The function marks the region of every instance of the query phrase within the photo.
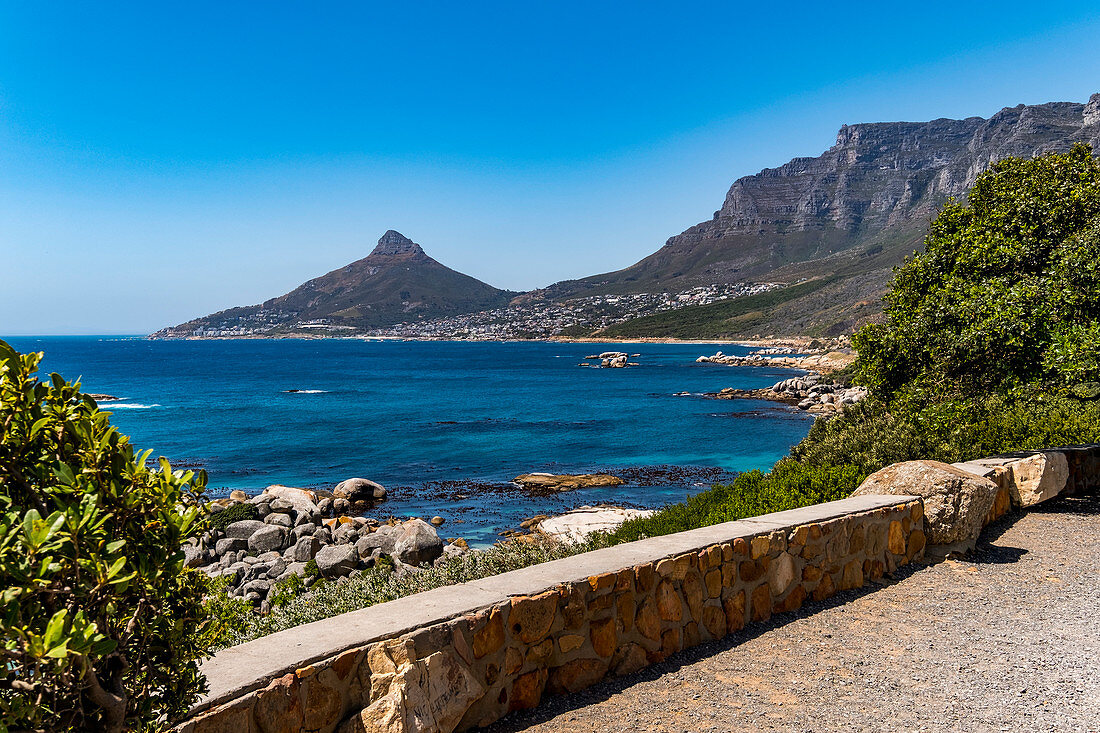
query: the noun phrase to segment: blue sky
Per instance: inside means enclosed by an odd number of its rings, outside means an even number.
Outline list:
[[[1100,7],[1084,2],[887,4],[587,3],[28,3],[0,1],[0,336],[35,333],[143,333],[229,306],[256,303],[367,254],[383,231],[397,228],[445,264],[504,288],[525,289],[626,266],[655,250],[669,237],[713,214],[734,178],[829,148],[841,123],[991,115],[1006,105],[1085,100],[1100,87]]]

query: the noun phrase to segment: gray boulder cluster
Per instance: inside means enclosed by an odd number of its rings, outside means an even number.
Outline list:
[[[854,404],[867,398],[867,390],[863,387],[845,387],[841,384],[828,382],[821,375],[811,373],[781,381],[769,388],[746,390],[726,388],[717,393],[707,393],[707,396],[728,399],[749,398],[770,400],[785,403],[806,411],[827,416],[840,413],[846,405]]]
[[[628,358],[641,356],[638,354],[629,354],[625,352],[608,351],[595,355],[589,355],[584,358],[587,360],[599,360],[598,367],[609,368],[623,368],[627,366],[637,366],[638,364],[633,362],[629,362]],[[582,366],[597,366],[592,364],[583,363]]]
[[[246,598],[265,611],[268,593],[279,583],[297,574],[308,588],[320,579],[340,579],[374,566],[387,557],[397,572],[412,572],[466,551],[466,543],[460,540],[447,544],[438,534],[433,524],[442,524],[442,518],[434,517],[431,524],[420,519],[382,521],[358,516],[350,516],[334,511],[346,501],[350,507],[356,493],[320,498],[315,492],[284,486],[271,486],[258,496],[247,498],[240,492],[234,492],[235,498],[215,505],[222,511],[236,504],[247,503],[255,506],[259,519],[246,519],[230,523],[223,530],[213,529],[183,547],[187,566],[198,568],[212,577],[227,579],[229,595]],[[357,490],[375,492],[375,488],[356,482]],[[317,570],[308,567],[312,560]]]
[[[771,391],[797,401],[797,408],[813,412],[836,412],[842,410],[844,405],[854,404],[866,398],[867,388],[858,386],[847,388],[840,384],[825,382],[821,376],[814,374],[808,374],[804,376],[790,378],[777,383],[771,387]]]

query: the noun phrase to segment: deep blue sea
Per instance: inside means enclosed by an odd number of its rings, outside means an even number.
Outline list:
[[[328,489],[345,478],[360,476],[382,482],[392,493],[372,514],[382,516],[445,516],[444,534],[484,544],[529,516],[603,502],[650,508],[681,499],[710,485],[698,475],[664,472],[655,481],[634,477],[627,486],[576,491],[552,496],[530,496],[506,483],[516,475],[532,471],[581,472],[661,465],[722,468],[731,471],[770,467],[807,433],[813,418],[770,402],[704,399],[698,393],[769,385],[791,375],[791,371],[694,363],[701,354],[748,352],[736,345],[449,342],[318,340],[151,341],[136,337],[22,337],[7,339],[19,351],[45,351],[43,370],[82,379],[84,391],[124,398],[101,406],[113,412],[112,420],[140,449],[150,448],[180,465],[207,470],[215,495],[239,488],[253,493],[272,483]],[[584,356],[606,350],[638,352],[636,368],[600,369],[579,367]]]

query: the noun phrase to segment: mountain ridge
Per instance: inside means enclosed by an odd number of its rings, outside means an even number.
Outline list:
[[[584,301],[590,310],[605,315],[619,296],[686,292],[718,286],[790,286],[819,279],[824,285],[797,290],[797,297],[762,297],[768,308],[741,313],[704,329],[695,315],[685,314],[696,330],[717,336],[798,335],[832,336],[850,332],[881,315],[881,302],[895,266],[920,246],[931,219],[949,198],[963,199],[976,177],[998,159],[1065,151],[1080,141],[1100,148],[1100,94],[1093,94],[1086,103],[1062,102],[1005,107],[990,117],[939,118],[925,122],[875,122],[842,125],[832,146],[816,157],[804,156],[735,180],[712,217],[668,238],[662,247],[628,267],[520,293],[501,290],[440,265],[417,244],[392,229],[384,233],[369,256],[309,281],[293,291],[255,306],[232,309],[157,332],[167,336],[201,333],[211,325],[276,334],[292,329],[371,330],[412,322],[402,333],[414,336],[419,319],[435,318],[434,334],[448,333],[446,319],[487,311],[491,322],[509,318],[508,304],[524,308],[524,327],[511,330],[529,336],[540,309]],[[653,306],[645,313],[620,312],[609,334],[621,338],[650,336],[651,324],[660,322],[663,335],[675,329],[676,318],[664,316],[630,325],[633,315],[653,316]],[[559,318],[568,335],[597,335],[606,324],[585,329],[584,315],[572,310]],[[463,335],[465,325],[456,321],[453,333]],[[545,335],[563,333],[555,324]],[[708,313],[733,312],[713,307]]]
[[[495,308],[505,304],[518,293],[500,289],[447,267],[430,257],[419,244],[392,229],[384,233],[368,256],[306,282],[289,292],[256,305],[231,308],[156,332],[153,337],[227,336],[232,335],[278,335],[303,330],[322,333],[326,331],[357,331],[425,318],[433,318]]]

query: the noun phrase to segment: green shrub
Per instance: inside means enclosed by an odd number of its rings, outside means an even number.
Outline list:
[[[730,485],[717,485],[680,503],[667,506],[653,515],[628,521],[611,533],[610,540],[613,544],[689,530],[718,523],[840,499],[848,495],[867,475],[859,467],[848,465],[826,466],[808,466],[786,459],[776,465],[770,473],[755,471],[741,473]]]
[[[230,645],[233,639],[238,638],[248,626],[255,614],[253,604],[243,598],[229,596],[228,591],[228,580],[223,577],[212,580],[203,601],[203,614],[207,621],[203,629],[202,647],[208,649],[219,649]]]
[[[1035,388],[1004,395],[997,394],[932,401],[909,397],[896,399],[889,405],[872,400],[850,408],[842,416],[815,423],[807,437],[791,451],[791,458],[807,465],[822,466],[842,462],[854,464],[867,474],[895,462],[923,459],[937,460],[950,463],[1009,452],[1100,442],[1100,402],[1051,395]]]
[[[1065,154],[1051,154],[1032,159],[1005,158],[978,177],[965,205],[950,202],[933,222],[922,253],[911,257],[897,272],[887,299],[886,322],[863,327],[853,339],[859,353],[859,380],[887,401],[909,386],[935,395],[1002,391],[1036,383],[1055,389],[1100,378],[1100,164],[1082,143]]]
[[[157,470],[147,468],[148,453],[138,454],[90,398],[55,374],[45,383],[34,377],[42,354],[21,355],[0,340],[0,585],[3,603],[3,666],[0,672],[0,729],[86,731],[115,731],[150,728],[160,718],[183,714],[204,687],[196,662],[204,653],[209,629],[204,622],[203,597],[208,585],[203,574],[185,568],[181,543],[200,531],[205,474],[174,472],[163,458]]]
[[[283,580],[276,583],[270,590],[267,599],[272,607],[276,608],[284,606],[292,600],[306,591],[307,587],[302,576],[296,574],[292,574]]]
[[[230,524],[238,521],[247,520],[258,520],[260,517],[256,506],[248,503],[238,503],[230,506],[222,511],[212,515],[209,520],[209,525],[213,528],[223,530]]]

